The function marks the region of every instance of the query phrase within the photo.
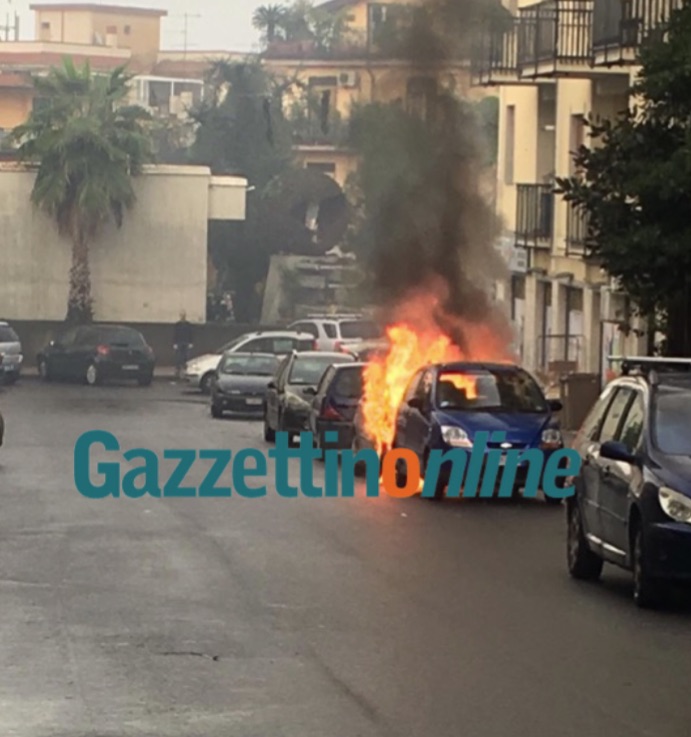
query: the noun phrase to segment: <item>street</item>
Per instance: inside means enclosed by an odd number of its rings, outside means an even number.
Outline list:
[[[6,442],[0,450],[0,737],[635,737],[687,737],[691,731],[691,605],[682,601],[665,613],[638,611],[632,603],[630,577],[608,566],[599,586],[572,582],[566,571],[564,509],[538,502],[457,501],[435,504],[416,499],[282,499],[271,491],[264,499],[84,499],[73,482],[73,446],[81,433],[98,428],[115,433],[124,448],[148,447],[160,454],[168,448],[265,447],[259,421],[212,420],[205,400],[162,381],[148,388],[44,384],[28,379],[0,393],[0,407],[6,420]],[[197,484],[207,466],[195,468]]]

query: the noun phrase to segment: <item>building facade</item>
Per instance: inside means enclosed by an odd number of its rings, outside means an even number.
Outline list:
[[[586,224],[583,214],[555,194],[555,178],[574,175],[573,153],[582,145],[588,145],[586,119],[612,119],[631,105],[629,90],[638,72],[637,53],[645,37],[662,30],[666,19],[679,0],[542,0],[508,5],[514,17],[512,26],[502,33],[484,33],[472,67],[473,84],[498,89],[500,107],[496,205],[514,254],[514,267],[506,293],[520,340],[523,361],[529,369],[546,374],[568,371],[608,374],[607,354],[639,355],[646,352],[645,326],[634,316],[628,298],[588,253],[585,244]]]

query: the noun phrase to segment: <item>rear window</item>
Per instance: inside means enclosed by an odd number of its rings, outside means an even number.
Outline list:
[[[363,390],[363,381],[362,370],[360,367],[341,370],[337,373],[329,392],[341,397],[351,399],[361,398]]]
[[[13,342],[19,342],[19,338],[15,331],[11,327],[7,326],[0,326],[0,343]]]
[[[288,381],[290,384],[309,385],[318,385],[324,373],[328,368],[332,364],[345,362],[352,359],[345,354],[341,356],[326,355],[322,356],[298,356],[295,360],[291,369]]]
[[[337,338],[337,329],[335,323],[323,323],[323,328],[327,338],[332,339]]]
[[[272,376],[275,372],[280,360],[277,356],[268,356],[236,354],[230,353],[222,358],[219,368],[220,373],[231,375]]]
[[[140,333],[130,328],[124,328],[117,327],[113,328],[94,328],[87,331],[85,337],[79,342],[106,342],[112,345],[145,346],[146,342]]]
[[[371,340],[381,337],[381,331],[375,322],[363,320],[357,320],[355,321],[344,321],[340,323],[341,338],[346,339],[356,339]]]
[[[296,350],[300,352],[303,351],[312,351],[314,344],[314,339],[305,340],[307,339],[301,339],[297,341],[297,345]]]

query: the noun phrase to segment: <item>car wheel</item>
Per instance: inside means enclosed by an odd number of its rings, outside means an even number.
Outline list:
[[[203,394],[210,394],[210,389],[213,372],[208,372],[201,377],[199,385],[200,389]]]
[[[638,522],[633,532],[633,577],[634,581],[633,592],[634,601],[639,608],[654,609],[660,607],[664,600],[662,583],[651,575],[649,571],[643,528]]]
[[[151,385],[153,380],[153,375],[149,374],[144,376],[140,376],[137,381],[138,381],[139,386],[145,387]]]
[[[211,414],[213,418],[218,419],[223,417],[223,411],[220,406],[216,403],[212,401],[210,408]]]
[[[567,558],[569,573],[574,579],[595,581],[599,579],[603,568],[603,559],[592,551],[589,547],[585,536],[580,509],[578,502],[574,501],[568,505],[567,520]]]
[[[39,375],[42,380],[47,382],[52,380],[52,376],[48,364],[45,358],[40,358],[38,362],[38,369]]]
[[[88,385],[93,386],[97,385],[100,381],[98,369],[95,364],[91,363],[87,368],[85,376],[86,382]]]
[[[268,421],[266,414],[265,414],[264,418],[263,433],[265,442],[275,442],[275,438],[276,434],[274,429],[269,426]]]
[[[546,504],[550,505],[551,506],[557,506],[561,504],[563,500],[559,498],[552,497],[543,492],[543,496]]]
[[[432,496],[427,496],[421,497],[430,501],[434,501],[438,502],[444,500],[446,496],[447,483],[442,479],[438,478],[435,487],[434,492]],[[423,473],[423,491],[424,489],[424,479],[429,456],[429,452],[426,452],[424,460]]]

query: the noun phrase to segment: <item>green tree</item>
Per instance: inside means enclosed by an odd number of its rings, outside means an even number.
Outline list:
[[[623,112],[616,120],[588,121],[589,133],[594,145],[581,147],[573,156],[578,170],[575,176],[558,180],[558,191],[588,219],[587,244],[589,251],[610,274],[618,278],[641,312],[654,326],[662,316],[661,326],[666,332],[666,353],[691,356],[691,222],[688,215],[691,210],[691,6],[687,3],[670,18],[667,39],[651,39],[641,50],[641,72],[632,90],[639,101],[635,109]]]
[[[274,42],[281,31],[283,22],[286,16],[286,9],[284,5],[271,4],[258,7],[253,14],[252,21],[254,28],[260,31],[266,44],[270,45]]]
[[[130,79],[122,66],[108,75],[93,74],[88,64],[78,70],[68,58],[61,67],[51,69],[46,76],[34,78],[36,104],[27,122],[13,130],[12,138],[18,145],[18,153],[22,161],[38,166],[31,201],[55,219],[59,232],[72,240],[72,254],[67,311],[67,321],[85,323],[94,319],[89,262],[89,247],[107,221],[114,221],[120,228],[125,211],[133,206],[136,199],[132,179],[140,174],[143,166],[152,156],[146,122],[149,116],[142,108],[126,104]]]

